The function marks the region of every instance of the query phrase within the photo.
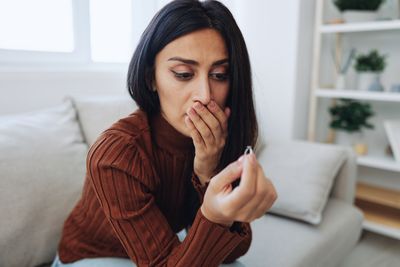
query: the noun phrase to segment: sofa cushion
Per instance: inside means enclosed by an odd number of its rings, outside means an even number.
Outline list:
[[[0,200],[1,204],[0,209],[1,218],[0,223],[0,266],[35,266],[42,263],[51,261],[55,255],[62,229],[63,223],[79,197],[82,188],[85,172],[85,162],[88,147],[84,142],[71,101],[65,101],[56,107],[15,115],[0,116]]]
[[[65,98],[72,100],[77,111],[84,137],[89,146],[91,146],[100,134],[115,122],[122,118],[127,116],[138,108],[136,104],[129,95],[108,95],[94,96],[90,95],[91,96],[69,96]]]
[[[270,212],[286,216],[315,224],[321,223],[321,215],[329,196],[335,178],[339,170],[347,156],[347,151],[339,147],[333,145],[321,144],[316,145],[308,142],[294,141],[279,141],[277,140],[268,142],[262,152],[258,155],[258,159],[263,168],[265,174],[273,183],[279,196],[271,208]]]

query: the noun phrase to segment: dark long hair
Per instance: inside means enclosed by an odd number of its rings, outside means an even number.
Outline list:
[[[231,13],[223,4],[217,1],[175,0],[163,7],[154,17],[143,33],[129,65],[127,84],[129,93],[140,108],[150,116],[160,112],[160,103],[157,93],[152,91],[153,80],[155,76],[154,71],[155,57],[166,45],[179,37],[203,28],[210,28],[219,32],[225,41],[229,56],[229,81],[230,87],[226,105],[232,110],[228,122],[228,135],[221,159],[216,171],[220,171],[231,162],[236,160],[242,154],[247,145],[254,147],[257,139],[258,129],[253,99],[250,62],[244,38]]]

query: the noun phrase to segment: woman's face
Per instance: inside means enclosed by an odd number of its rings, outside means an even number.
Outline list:
[[[185,123],[185,118],[189,109],[198,101],[205,106],[214,100],[223,111],[225,107],[225,103],[229,90],[228,63],[228,54],[224,40],[220,34],[215,30],[211,29],[202,29],[180,37],[171,42],[158,53],[155,60],[155,78],[154,85],[159,96],[162,116],[177,130],[186,136],[190,136],[190,132]]]

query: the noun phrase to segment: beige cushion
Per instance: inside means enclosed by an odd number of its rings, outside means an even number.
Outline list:
[[[55,255],[61,233],[63,222],[78,199],[82,188],[85,171],[85,162],[87,151],[87,146],[83,141],[75,111],[70,101],[66,101],[58,106],[38,111],[15,115],[0,116],[0,212],[1,216],[0,225],[0,266],[32,266],[51,261]]]
[[[108,95],[94,96],[90,95],[91,96],[69,96],[66,98],[72,100],[77,110],[80,123],[85,139],[90,147],[102,132],[110,127],[113,123],[135,111],[137,108],[136,104],[129,95]]]
[[[286,141],[270,140],[262,151],[257,157],[264,170],[266,176],[271,179],[277,191],[278,197],[271,209],[270,212],[301,220],[313,224],[319,224],[322,217],[322,212],[328,199],[334,180],[339,170],[347,156],[347,151],[339,147],[332,145],[316,144],[307,142],[293,141]]]

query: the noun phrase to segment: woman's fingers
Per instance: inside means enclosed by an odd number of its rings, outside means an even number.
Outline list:
[[[233,162],[226,167],[218,174],[211,179],[212,187],[218,192],[226,188],[227,185],[229,185],[240,177],[241,174],[243,169],[243,162],[238,160],[238,161]]]
[[[185,117],[185,121],[186,125],[190,130],[190,135],[194,142],[193,142],[196,149],[204,149],[205,145],[203,139],[195,126],[189,117]]]
[[[224,111],[219,107],[215,101],[210,101],[210,102],[207,106],[208,108],[212,113],[218,121],[221,131],[220,131],[223,135],[226,133],[228,125],[228,118],[230,114],[230,110],[227,106]]]
[[[277,197],[276,193],[274,191],[267,194],[265,195],[264,199],[257,208],[252,215],[252,220],[259,218],[267,213],[270,209],[274,203]]]
[[[259,218],[265,214],[267,212],[271,205],[269,204],[271,203],[270,198],[268,195],[264,195],[264,197],[260,200],[257,201],[257,205],[256,203],[252,208],[252,209],[248,218],[249,221],[252,221]]]
[[[207,146],[221,145],[225,145],[225,140],[227,133],[228,118],[230,114],[230,109],[226,107],[224,111],[219,107],[215,101],[211,101],[207,106],[202,105],[200,102],[196,102],[194,106],[194,113],[191,107],[187,113],[188,113],[193,123],[200,133],[204,140]]]
[[[275,200],[276,196],[274,188],[272,184],[264,175],[262,171],[261,166],[258,173],[257,182],[257,192],[252,200],[241,209],[238,213],[242,215],[244,221],[248,222],[252,221],[264,215],[266,211],[270,208]]]
[[[243,171],[241,177],[241,181],[238,187],[234,188],[227,197],[227,200],[233,208],[232,209],[231,213],[236,215],[235,219],[241,221],[250,222],[262,216],[273,204],[277,197],[275,189],[271,182],[265,176],[261,167],[256,160],[254,153],[245,156],[247,160],[244,160]]]
[[[264,215],[273,204],[277,197],[275,189],[270,180],[265,177],[263,170],[256,160],[252,153],[249,155],[244,155],[236,161],[232,163],[211,179],[205,195],[203,204],[216,215],[216,217],[231,221],[235,221],[250,222]],[[241,181],[239,185],[233,189],[231,184],[241,176]]]
[[[241,176],[241,180],[238,186],[233,189],[231,193],[227,196],[227,200],[236,210],[240,210],[244,206],[253,198],[256,192],[257,188],[257,171],[258,165],[255,159],[254,155],[250,154],[243,157],[243,170]],[[254,163],[251,157],[254,157]]]
[[[197,102],[194,106],[196,110],[196,111],[201,118],[211,131],[215,140],[219,140],[221,138],[222,132],[222,131],[220,123],[213,113],[205,106],[203,105],[199,102]],[[210,102],[213,103],[213,101]]]
[[[244,156],[244,165],[240,183],[238,187],[237,187],[239,192],[240,191],[243,195],[248,196],[252,196],[256,193],[257,187],[257,179],[258,165],[254,152]]]
[[[213,145],[215,141],[215,138],[211,130],[207,124],[203,120],[199,113],[201,112],[192,108],[190,108],[188,112],[190,118],[192,122],[201,135],[207,147],[208,146]],[[203,110],[202,109],[203,116],[206,111],[203,109],[207,109],[199,103],[196,103],[196,105],[199,104],[201,105]]]

